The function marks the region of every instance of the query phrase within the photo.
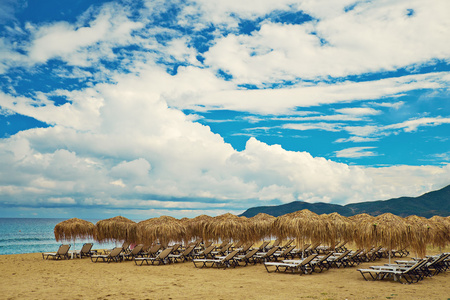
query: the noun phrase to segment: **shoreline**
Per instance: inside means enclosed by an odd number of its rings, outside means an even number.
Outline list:
[[[244,299],[392,299],[448,299],[450,292],[450,271],[423,280],[416,284],[406,285],[389,281],[364,281],[357,269],[387,263],[389,259],[383,259],[348,268],[334,268],[310,275],[268,273],[262,264],[225,269],[198,269],[190,262],[158,266],[136,266],[132,260],[118,263],[92,263],[90,258],[55,261],[42,259],[41,253],[0,255],[0,282],[2,282],[2,299],[115,299],[119,298],[132,299],[190,299],[194,298],[217,299],[239,298]],[[442,251],[449,252],[448,247]]]

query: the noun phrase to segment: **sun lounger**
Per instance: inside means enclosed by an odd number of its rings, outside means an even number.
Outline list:
[[[69,250],[71,246],[70,244],[61,244],[57,252],[43,253],[42,254],[43,259],[49,259],[49,257],[50,257],[55,260],[64,259],[68,259],[70,258],[68,254]]]
[[[279,249],[280,250],[282,250],[286,249],[291,246],[291,245],[294,241],[294,239],[289,239],[291,240],[288,240],[285,244],[280,246]]]
[[[315,253],[302,260],[285,260],[281,262],[265,262],[264,265],[268,273],[269,272],[285,272],[298,273],[302,274],[303,273],[307,274],[308,272],[312,271],[311,263],[319,254]],[[274,267],[273,271],[270,270]]]
[[[198,259],[199,258],[208,258],[208,257],[212,258],[213,256],[211,252],[215,249],[215,247],[214,245],[210,245],[209,247],[204,250],[193,254],[193,257]]]
[[[267,251],[267,247],[270,243],[270,241],[263,241],[261,245],[258,248],[258,252],[265,252]]]
[[[274,258],[274,253],[277,251],[278,247],[272,247],[269,251],[265,252],[257,252],[254,257],[256,261],[260,262],[267,261],[276,260],[275,256]]]
[[[232,243],[229,243],[227,244],[221,248],[216,251],[212,251],[211,254],[215,256],[221,255],[225,255],[229,253],[228,252],[232,245]]]
[[[396,268],[392,267],[380,266],[373,266],[369,269],[358,269],[358,270],[366,281],[369,280],[369,275],[372,280],[392,279],[401,283],[415,283],[422,279],[423,279],[423,275],[420,271],[421,266],[426,263],[426,259],[418,262],[416,264],[408,268],[400,267],[400,266]]]
[[[194,259],[193,262],[195,267],[198,268],[198,265],[200,265],[200,268],[207,267],[217,267],[217,268],[221,267],[225,268],[230,267],[235,267],[235,264],[233,258],[238,254],[238,250],[234,250],[226,256],[218,259]]]
[[[167,264],[171,262],[168,257],[171,253],[172,252],[172,248],[166,248],[155,257],[146,257],[134,258],[134,261],[137,266],[139,262],[141,267],[145,262],[148,266],[150,264],[154,265],[155,264],[159,265],[163,264]]]
[[[327,259],[334,253],[330,252],[320,257],[318,256],[315,257],[315,258],[310,264],[312,271],[313,272],[321,272],[325,269],[327,269],[328,270],[331,266],[331,262]]]
[[[176,262],[180,261],[181,262],[187,261],[192,258],[192,255],[191,255],[195,247],[195,245],[192,245],[187,248],[182,253],[178,254],[169,254],[168,258],[172,261],[170,262]]]
[[[267,249],[267,251],[273,248],[276,248],[278,250],[279,247],[281,243],[281,241],[282,240],[278,239],[274,241],[273,244],[271,244],[267,245],[265,249]]]
[[[345,259],[351,252],[351,250],[347,250],[337,256],[330,256],[329,259],[331,266],[336,266],[334,267],[340,268],[341,266],[345,266],[346,262],[345,263]]]
[[[150,246],[146,251],[144,250],[138,255],[141,257],[155,257],[160,251],[162,246],[159,244],[155,244],[157,245]]]
[[[137,245],[132,249],[130,253],[121,253],[123,259],[128,260],[132,260],[136,257],[137,257],[141,256],[141,252],[143,248],[143,244],[138,244],[140,245]]]
[[[290,253],[294,250],[295,246],[294,244],[293,246],[291,246],[282,251],[276,251],[273,255],[276,260],[284,259],[293,258],[293,255]]]
[[[97,262],[101,259],[102,262],[106,262],[108,263],[112,261],[119,262],[123,260],[122,256],[120,254],[122,253],[123,249],[122,247],[117,247],[113,249],[112,250],[109,254],[93,255],[91,255],[91,260],[92,262]]]
[[[256,248],[248,252],[247,254],[243,255],[239,255],[234,258],[236,265],[237,265],[241,266],[243,262],[245,267],[246,266],[250,263],[256,264],[257,261],[256,261],[254,257],[258,251],[259,249]]]
[[[94,243],[84,243],[78,254],[80,257],[81,258],[86,257],[90,257],[92,255],[97,254],[97,250],[92,250],[93,244]]]

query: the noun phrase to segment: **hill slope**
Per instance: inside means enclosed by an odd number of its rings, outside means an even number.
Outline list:
[[[350,216],[361,213],[366,213],[374,216],[388,212],[404,217],[411,215],[423,216],[428,218],[437,215],[446,217],[450,215],[450,184],[448,186],[436,191],[429,192],[417,197],[403,197],[386,200],[365,202],[350,204],[344,206],[340,205],[323,203],[310,203],[298,201],[276,206],[263,206],[250,208],[244,212],[241,216],[251,217],[259,213],[266,213],[273,216],[278,216],[300,210],[304,209],[308,209],[318,214],[329,213],[336,212],[344,216]]]

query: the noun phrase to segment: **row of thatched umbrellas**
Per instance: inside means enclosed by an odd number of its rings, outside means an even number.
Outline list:
[[[229,213],[215,217],[201,215],[194,218],[177,219],[169,216],[163,216],[142,221],[137,223],[124,217],[119,216],[99,221],[95,225],[91,222],[75,218],[64,221],[55,226],[54,232],[56,241],[92,238],[99,242],[120,241],[127,241],[133,243],[153,244],[158,242],[164,245],[174,242],[186,242],[197,239],[213,241],[228,240],[254,243],[269,238],[276,237],[282,239],[295,238],[298,246],[308,242],[320,242],[324,244],[333,245],[338,241],[354,242],[358,248],[371,248],[376,245],[382,245],[388,249],[398,249],[407,247],[421,257],[425,256],[427,244],[437,247],[444,247],[450,243],[450,217],[435,216],[429,219],[423,217],[411,216],[404,218],[388,213],[374,217],[367,214],[361,214],[350,217],[345,217],[335,213],[318,215],[308,210],[302,210],[276,217],[261,213],[251,218],[239,217]]]

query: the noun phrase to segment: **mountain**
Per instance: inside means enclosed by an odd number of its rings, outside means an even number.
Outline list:
[[[239,216],[252,217],[259,213],[266,213],[275,217],[300,210],[307,209],[319,214],[336,212],[344,216],[350,216],[362,213],[366,213],[374,216],[389,212],[402,217],[413,215],[421,216],[429,218],[435,215],[444,216],[450,216],[450,185],[438,190],[429,192],[417,197],[403,197],[384,200],[364,202],[349,204],[344,206],[335,204],[319,203],[309,203],[300,201],[296,201],[286,204],[275,206],[264,206],[249,208]]]

